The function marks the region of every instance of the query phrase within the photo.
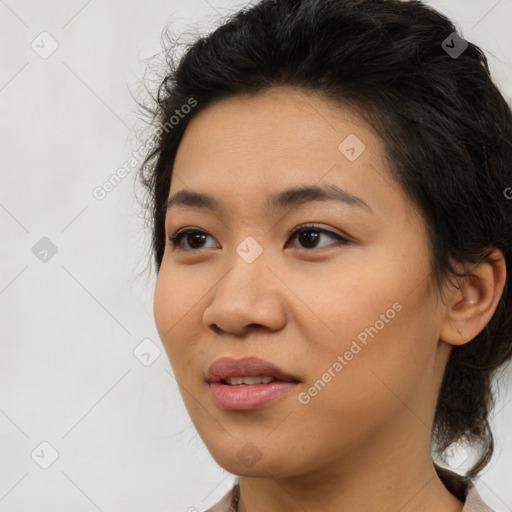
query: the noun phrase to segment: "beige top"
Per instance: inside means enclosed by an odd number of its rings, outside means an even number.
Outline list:
[[[434,464],[434,466],[439,477],[448,490],[458,498],[465,503],[462,512],[495,512],[482,501],[477,490],[468,478],[460,475],[452,471]],[[223,498],[212,507],[204,512],[238,512],[238,502],[240,494],[238,479],[229,492],[225,494]]]

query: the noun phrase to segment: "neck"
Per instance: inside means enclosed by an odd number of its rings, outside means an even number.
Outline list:
[[[399,510],[403,512],[462,512],[464,503],[448,491],[436,473],[431,456],[431,441],[428,429],[415,427],[420,436],[403,437],[400,433],[414,431],[409,424],[405,429],[390,429],[385,437],[375,441],[371,446],[355,447],[340,458],[329,458],[326,453],[326,464],[294,476],[284,475],[274,469],[259,477],[240,476],[240,491],[239,512],[254,512],[258,511],[275,512],[286,510],[290,512],[318,512],[328,510],[350,511],[354,510],[377,511]]]

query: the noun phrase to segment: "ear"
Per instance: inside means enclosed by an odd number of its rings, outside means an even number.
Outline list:
[[[449,344],[454,345],[462,345],[474,339],[484,328],[492,318],[502,294],[506,280],[506,266],[503,254],[499,249],[495,249],[489,256],[469,269],[467,275],[462,281],[459,288],[452,287],[447,295],[448,299],[445,303],[445,316],[441,324],[439,338]]]

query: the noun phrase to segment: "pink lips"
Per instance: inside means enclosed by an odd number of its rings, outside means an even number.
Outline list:
[[[299,382],[297,378],[283,371],[271,363],[254,357],[246,357],[238,360],[224,357],[216,360],[209,368],[206,377],[215,404],[222,409],[230,411],[247,411],[260,408],[272,402],[285,394]],[[241,385],[230,385],[223,381],[232,377],[253,377],[255,376],[264,376],[273,377],[273,381],[267,384]]]

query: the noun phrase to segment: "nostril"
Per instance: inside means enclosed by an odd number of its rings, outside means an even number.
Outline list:
[[[215,334],[219,334],[221,333],[221,329],[215,324],[212,324],[211,328],[214,332]]]

